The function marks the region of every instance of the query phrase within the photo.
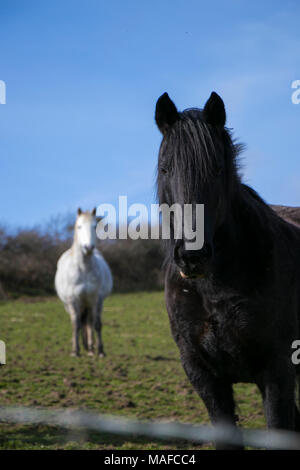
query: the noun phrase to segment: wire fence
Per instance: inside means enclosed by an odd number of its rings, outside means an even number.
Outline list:
[[[178,439],[201,444],[213,442],[236,446],[243,445],[247,447],[284,450],[300,450],[300,434],[288,431],[242,429],[229,426],[221,426],[195,425],[176,422],[146,421],[135,420],[118,416],[108,416],[86,411],[67,409],[53,409],[22,407],[0,407],[0,423],[12,423],[55,426],[70,429],[80,429],[86,431],[95,431],[120,435],[149,437],[163,440]]]

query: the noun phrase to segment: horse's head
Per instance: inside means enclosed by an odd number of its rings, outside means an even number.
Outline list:
[[[86,256],[90,256],[95,248],[96,242],[96,230],[97,222],[96,211],[96,207],[90,212],[88,211],[84,212],[79,208],[77,212],[77,216],[75,226],[75,238],[82,252]]]
[[[170,206],[176,203],[183,207],[185,203],[193,206],[193,213],[195,204],[204,204],[204,243],[201,249],[187,251],[184,239],[178,240],[173,239],[170,244],[171,254],[183,277],[194,277],[205,275],[211,268],[215,253],[215,234],[222,225],[228,213],[228,208],[233,198],[239,181],[235,163],[238,147],[233,144],[229,132],[225,128],[226,115],[223,100],[213,91],[203,110],[191,108],[179,113],[166,92],[157,100],[155,117],[156,122],[163,136],[159,154],[157,184],[159,204],[165,203]]]

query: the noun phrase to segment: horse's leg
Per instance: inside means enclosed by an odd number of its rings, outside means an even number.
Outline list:
[[[92,312],[89,312],[88,314],[87,323],[87,327],[86,325],[87,331],[87,342],[88,354],[89,356],[93,356],[94,355],[93,346],[93,319]]]
[[[100,298],[98,302],[93,309],[93,318],[94,326],[96,333],[97,340],[96,347],[96,352],[100,358],[105,356],[102,339],[102,328],[101,315],[103,302]]]
[[[78,307],[74,304],[69,304],[68,306],[68,310],[70,314],[71,318],[72,328],[72,350],[71,355],[74,356],[79,356],[80,354],[79,340],[79,336],[81,325],[80,311]]]
[[[184,364],[185,371],[192,384],[204,402],[208,411],[212,424],[217,425],[231,426],[231,429],[234,434],[233,436],[237,442],[236,444],[229,444],[220,441],[216,442],[216,450],[227,449],[243,449],[242,436],[240,431],[236,426],[235,404],[233,394],[232,384],[222,379],[217,378],[210,373],[196,366],[190,362]]]
[[[291,366],[287,363],[281,365],[274,363],[274,366],[270,369],[265,371],[258,384],[262,394],[266,419],[268,428],[273,428],[289,430],[295,430],[297,424],[299,426],[299,413],[296,414],[295,391],[295,376],[294,371]]]

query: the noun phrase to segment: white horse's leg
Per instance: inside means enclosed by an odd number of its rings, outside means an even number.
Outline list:
[[[93,316],[94,326],[96,333],[97,339],[96,350],[99,357],[104,357],[105,355],[103,346],[101,330],[102,330],[101,314],[103,302],[100,298],[98,302],[93,308]]]
[[[89,312],[87,320],[87,326],[86,324],[87,332],[87,340],[88,354],[89,356],[93,356],[94,355],[93,346],[93,312]]]
[[[80,354],[79,340],[79,336],[81,325],[80,311],[78,307],[73,304],[69,304],[68,307],[69,312],[71,317],[72,329],[72,350],[71,355],[74,356],[79,356]]]

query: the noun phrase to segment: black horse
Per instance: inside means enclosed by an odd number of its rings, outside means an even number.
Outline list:
[[[173,336],[179,348],[182,364],[190,381],[205,403],[212,423],[236,424],[237,419],[232,384],[239,382],[256,383],[262,394],[268,427],[300,431],[300,415],[296,405],[295,392],[296,379],[300,372],[291,360],[293,340],[300,338],[300,228],[284,220],[271,209],[253,189],[242,183],[238,168],[238,156],[243,146],[233,141],[230,131],[225,127],[226,115],[223,100],[214,91],[202,110],[192,108],[179,113],[166,92],[157,100],[155,120],[163,136],[159,154],[157,184],[159,204],[204,204],[204,244],[201,250],[186,250],[185,241],[173,237],[167,242],[166,257],[165,298]],[[220,443],[216,448],[227,448]]]

